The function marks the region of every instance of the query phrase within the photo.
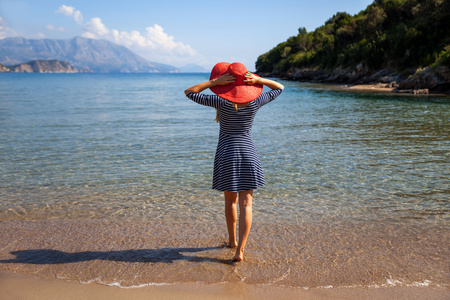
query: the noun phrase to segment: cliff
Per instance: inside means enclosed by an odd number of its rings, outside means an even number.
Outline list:
[[[1,64],[0,65],[0,73],[10,72],[10,69]]]
[[[61,61],[53,60],[36,60],[38,61],[33,61],[26,63],[11,66],[7,67],[3,66],[3,71],[0,66],[0,72],[26,73],[84,73],[91,72],[88,70],[80,70],[71,66],[69,63]]]

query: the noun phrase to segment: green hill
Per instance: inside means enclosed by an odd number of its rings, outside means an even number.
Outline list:
[[[337,13],[322,26],[311,32],[307,32],[305,28],[300,28],[298,33],[258,58],[256,68],[258,73],[264,73],[296,80],[309,80],[325,82],[366,83],[377,81],[382,78],[401,81],[428,68],[427,72],[433,71],[432,74],[438,82],[436,88],[449,90],[450,44],[450,0],[376,0],[359,14],[352,16],[344,12]],[[415,86],[421,88],[420,83]]]

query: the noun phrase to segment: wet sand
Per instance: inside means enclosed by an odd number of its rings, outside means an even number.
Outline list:
[[[155,284],[231,284],[266,285],[299,289],[348,288],[426,287],[437,288],[449,288],[450,263],[449,228],[443,225],[425,224],[418,225],[398,223],[323,221],[294,224],[254,224],[246,251],[246,260],[242,263],[232,263],[233,250],[223,246],[226,239],[224,223],[144,222],[93,220],[57,220],[53,221],[0,221],[0,270],[30,275],[44,279],[60,279],[77,282],[123,287],[140,287]]]
[[[0,271],[0,299],[8,300],[13,299],[20,300],[31,299],[38,300],[83,299],[108,300],[131,299],[135,300],[148,299],[197,299],[202,300],[225,299],[256,299],[260,300],[271,299],[287,300],[296,299],[313,300],[362,299],[387,299],[391,300],[398,299],[412,300],[417,299],[437,300],[446,299],[450,296],[450,291],[444,288],[420,287],[359,288],[332,288],[302,289],[276,286],[250,285],[242,283],[224,284],[204,284],[198,283],[165,285],[161,286],[150,286],[138,288],[124,289],[94,284],[84,284],[54,279],[41,279],[9,272]]]

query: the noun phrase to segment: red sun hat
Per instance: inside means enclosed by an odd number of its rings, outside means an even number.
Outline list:
[[[225,85],[217,85],[210,88],[211,91],[217,95],[227,100],[231,101],[235,103],[246,103],[250,102],[254,100],[260,96],[263,90],[263,85],[259,84],[253,84],[251,85],[244,82],[245,78],[244,76],[247,72],[246,68],[243,64],[236,62],[231,64],[224,62],[220,62],[215,65],[211,72],[210,79],[211,80],[215,79],[225,74],[229,73],[236,77],[236,81],[232,83]],[[255,76],[259,76],[255,74]]]

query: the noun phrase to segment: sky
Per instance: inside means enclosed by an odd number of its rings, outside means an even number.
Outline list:
[[[62,0],[0,0],[0,39],[12,36],[19,36],[32,39],[69,39],[78,36],[95,39],[105,39],[128,48],[137,54],[150,61],[181,67],[191,64],[199,65],[209,70],[218,62],[242,62],[250,71],[255,70],[255,63],[258,57],[298,33],[298,28],[305,27],[310,32],[321,26],[337,12],[346,12],[353,15],[365,9],[374,0],[284,0],[270,1],[254,0],[228,1],[148,0]]]

